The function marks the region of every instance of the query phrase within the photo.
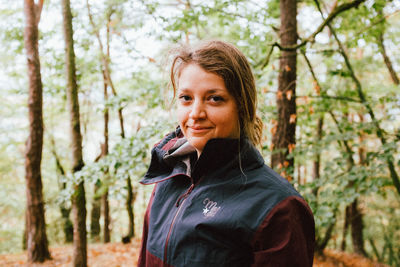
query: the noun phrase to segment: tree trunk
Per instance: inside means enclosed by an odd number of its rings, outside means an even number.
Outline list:
[[[82,138],[80,128],[80,116],[79,109],[78,90],[76,80],[76,74],[75,59],[73,35],[72,18],[69,0],[62,0],[63,23],[66,57],[67,95],[70,117],[71,146],[72,150],[72,169],[74,173],[82,169],[84,165],[82,154]],[[87,247],[86,224],[86,202],[85,197],[84,180],[78,181],[74,188],[74,192],[72,198],[72,208],[74,228],[73,239],[73,266],[86,267],[87,265]]]
[[[320,173],[321,155],[319,151],[315,156],[315,159],[313,163],[313,180],[316,180],[320,178]],[[318,119],[317,128],[317,141],[321,141],[322,140],[323,130],[323,115]],[[316,191],[315,194],[316,196]]]
[[[367,255],[364,248],[363,227],[362,213],[360,211],[358,205],[358,199],[355,199],[352,203],[350,207],[351,221],[351,232],[353,247],[354,252],[361,255],[366,256],[368,256]]]
[[[27,229],[27,210],[26,208],[25,215],[25,226],[23,235],[22,244],[22,249],[25,250],[27,249],[27,232],[28,234]]]
[[[78,267],[87,267],[87,248],[86,225],[86,219],[85,194],[84,183],[80,182],[74,189],[75,190],[74,194],[72,198],[72,208],[74,229],[73,248],[73,266]]]
[[[350,215],[351,217],[350,207],[348,206],[346,206],[345,211],[344,223],[343,228],[342,237],[341,250],[344,251],[345,251],[346,247],[346,238],[348,231],[349,227]]]
[[[133,204],[135,200],[136,196],[137,195],[133,193],[132,182],[131,184],[131,179],[128,175],[127,182],[127,195],[126,206],[128,214],[129,220],[128,236],[131,238],[135,236],[135,228],[134,219]]]
[[[103,234],[104,234],[103,238],[104,243],[109,243],[110,241],[110,223],[109,210],[108,193],[108,189],[102,197],[103,215],[104,223]]]
[[[354,252],[363,256],[367,256],[364,246],[363,230],[364,226],[363,221],[363,215],[359,208],[358,203],[358,199],[355,199],[351,206],[351,232],[353,248]],[[364,137],[362,132],[360,135],[360,145],[358,149],[359,161],[359,165],[366,165],[365,157],[366,159],[365,153],[365,149],[363,143]],[[363,122],[365,117],[361,114],[359,114],[360,121]]]
[[[98,196],[98,191],[101,185],[101,181],[99,180],[95,182],[94,191],[94,198],[93,196],[91,215],[90,233],[92,240],[96,242],[100,241],[100,236],[99,238],[100,232],[100,226],[101,206],[101,197]]]
[[[65,236],[65,243],[69,243],[73,241],[73,225],[69,217],[71,210],[70,208],[67,208],[66,203],[63,201],[60,205],[60,210],[62,217],[64,234]],[[66,186],[66,182],[60,182],[61,178],[59,177],[64,177],[65,175],[65,171],[63,166],[62,165],[58,155],[56,151],[55,143],[53,138],[50,139],[52,147],[51,150],[56,162],[56,168],[59,178],[58,176],[59,183],[58,181],[59,189],[60,191],[65,190]]]
[[[104,148],[102,157],[103,156],[104,157],[108,155],[108,143],[109,135],[108,131],[109,117],[109,110],[107,106],[108,96],[108,85],[104,69],[102,72],[103,73],[104,89],[104,100],[105,104],[104,117]],[[110,230],[109,226],[110,222],[109,208],[108,197],[108,189],[107,189],[102,197],[103,214],[104,224],[103,233],[104,243],[106,243],[110,242]],[[108,169],[104,174],[104,179],[108,179]],[[107,186],[108,186],[107,183],[103,183]],[[107,30],[107,32],[107,37],[109,34]]]
[[[70,243],[73,241],[74,232],[74,228],[72,223],[70,219],[69,218],[69,214],[71,213],[71,209],[70,209],[66,207],[66,203],[63,201],[60,205],[61,216],[64,224],[63,229],[64,227],[65,242]],[[57,171],[61,177],[65,176],[65,172],[63,166],[62,166],[57,154],[55,150],[55,146],[53,146],[53,154],[56,161],[56,165]],[[59,182],[58,185],[60,191],[65,189],[67,186],[66,182]]]
[[[42,86],[38,45],[38,24],[43,0],[37,6],[33,0],[24,0],[24,10],[26,21],[24,36],[24,40],[27,57],[29,88],[28,108],[29,118],[29,136],[26,143],[25,162],[26,195],[27,199],[26,216],[27,245],[28,255],[28,262],[42,262],[50,257],[46,232],[45,214],[42,190],[41,167],[43,140],[43,122],[42,107],[43,103],[42,92]]]
[[[288,51],[281,51],[279,76],[278,81],[279,82],[277,96],[278,120],[276,131],[272,139],[273,153],[271,159],[271,167],[283,168],[281,174],[291,181],[293,176],[294,158],[288,156],[295,145],[296,115],[296,63],[297,59],[296,54],[296,50]],[[281,21],[280,32],[281,46],[288,47],[296,45],[297,39],[297,19],[296,21],[297,9],[296,0],[280,0]]]
[[[101,226],[100,228],[101,207],[101,196],[99,196],[99,192],[98,192],[101,187],[101,182],[98,178],[94,186],[94,194],[92,202],[91,218],[90,229],[90,234],[93,241],[98,242],[100,241],[100,234]],[[98,155],[94,161],[94,162],[98,162],[104,154],[104,144],[100,144],[101,151],[99,155]]]

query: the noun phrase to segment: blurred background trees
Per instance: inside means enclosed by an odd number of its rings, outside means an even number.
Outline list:
[[[262,152],[266,162],[291,181],[309,202],[315,216],[317,231],[317,249],[320,253],[327,247],[359,253],[395,266],[400,264],[400,187],[399,180],[400,104],[399,83],[400,61],[400,2],[379,0],[295,1],[220,0],[204,1],[190,0],[134,1],[120,0],[98,1],[71,1],[72,20],[80,126],[82,137],[82,168],[77,168],[71,156],[69,125],[71,111],[67,107],[67,91],[64,31],[61,1],[44,1],[39,27],[39,49],[43,94],[43,112],[44,138],[41,168],[45,209],[47,236],[50,246],[71,241],[71,199],[79,182],[85,182],[88,233],[88,242],[108,241],[117,242],[140,236],[143,215],[151,189],[137,184],[146,170],[153,144],[175,127],[172,93],[168,85],[168,62],[173,48],[180,44],[195,44],[198,40],[216,38],[232,42],[246,54],[254,70],[259,96],[259,113],[265,125]],[[25,143],[29,132],[28,109],[28,79],[23,35],[25,22],[22,1],[0,1],[0,102],[0,218],[0,253],[21,250],[25,224]],[[297,18],[282,5],[286,3],[297,10]],[[282,9],[288,11],[287,17],[281,23]],[[289,136],[283,130],[292,127]],[[290,40],[284,41],[285,34],[289,34]]]

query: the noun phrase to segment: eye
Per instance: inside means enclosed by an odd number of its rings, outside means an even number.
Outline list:
[[[209,98],[210,101],[213,102],[217,103],[222,102],[225,100],[224,98],[218,95],[211,95]]]
[[[183,102],[187,102],[191,100],[191,97],[188,95],[180,95],[179,98],[180,101]]]

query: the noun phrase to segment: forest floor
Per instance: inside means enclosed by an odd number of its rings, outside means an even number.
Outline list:
[[[135,266],[136,264],[139,252],[140,240],[136,239],[130,244],[115,243],[103,244],[88,244],[88,266],[93,267],[128,267]],[[51,247],[50,250],[52,256],[52,260],[48,260],[41,264],[27,264],[27,258],[26,253],[0,255],[0,267],[18,267],[22,266],[37,267],[51,267],[55,266],[60,267],[72,266],[72,245],[69,246],[55,247]],[[324,257],[315,257],[313,267],[382,267],[388,266],[381,264],[372,262],[371,260],[355,255],[326,249]]]

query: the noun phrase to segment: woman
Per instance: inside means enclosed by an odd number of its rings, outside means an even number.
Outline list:
[[[307,204],[288,182],[264,164],[263,158],[255,147],[260,143],[262,127],[261,121],[256,115],[256,92],[254,79],[249,65],[244,55],[233,45],[219,41],[210,41],[192,49],[183,49],[174,59],[171,69],[171,81],[177,101],[177,115],[180,127],[168,135],[153,148],[150,167],[141,184],[155,184],[145,217],[142,245],[138,266],[186,266],[190,267],[219,266],[312,266],[314,242],[314,222],[312,213]]]

